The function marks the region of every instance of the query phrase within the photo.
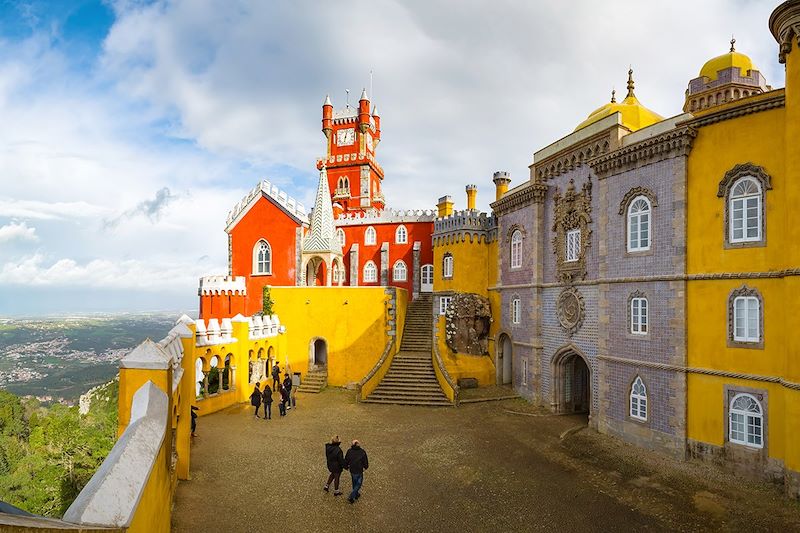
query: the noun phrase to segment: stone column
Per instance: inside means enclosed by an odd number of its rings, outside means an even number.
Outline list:
[[[295,279],[296,286],[300,286],[304,285],[304,275],[305,275],[302,262],[302,242],[303,236],[301,227],[296,228],[295,247],[296,262]]]
[[[358,243],[353,243],[349,252],[350,258],[350,286],[359,286],[359,247]]]
[[[389,276],[388,278],[389,266],[389,243],[384,241],[381,245],[380,274],[380,285],[384,286],[388,286]]]
[[[416,298],[419,296],[421,288],[421,267],[420,263],[421,253],[421,241],[415,241],[413,245],[413,253],[412,282],[412,297]]]

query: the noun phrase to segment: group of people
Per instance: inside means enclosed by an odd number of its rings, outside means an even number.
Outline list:
[[[271,389],[268,383],[265,383],[262,391],[258,383],[255,384],[254,389],[250,397],[251,404],[255,409],[254,414],[255,418],[260,418],[259,411],[262,405],[264,406],[263,412],[265,420],[271,419],[271,408],[273,401],[272,395],[274,390],[280,392],[279,412],[281,416],[286,416],[287,409],[291,409],[295,404],[292,394],[292,380],[288,373],[285,373],[285,378],[281,383],[280,378],[280,368],[277,361],[272,368],[272,372],[273,384]]]
[[[363,483],[364,471],[368,469],[369,465],[367,453],[360,445],[358,440],[354,438],[350,449],[344,455],[340,446],[341,442],[338,435],[331,438],[330,442],[325,445],[325,453],[329,476],[323,490],[328,493],[332,483],[334,487],[334,496],[343,494],[339,487],[341,473],[345,470],[350,470],[352,485],[352,490],[348,498],[349,503],[353,504],[360,496],[360,490]]]

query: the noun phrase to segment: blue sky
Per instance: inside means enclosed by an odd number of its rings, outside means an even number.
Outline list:
[[[773,86],[783,86],[783,68],[777,62],[777,46],[766,28],[772,2],[716,0],[655,3],[627,0],[555,2],[462,1],[456,11],[448,1],[263,2],[242,0],[142,1],[42,1],[0,0],[0,315],[151,309],[186,310],[196,307],[197,277],[226,272],[225,214],[259,179],[269,179],[310,207],[316,181],[314,163],[324,150],[320,124],[321,103],[329,92],[336,107],[343,106],[346,87],[357,95],[374,70],[374,101],[381,110],[383,137],[378,156],[386,172],[384,191],[392,208],[427,208],[447,193],[463,208],[464,183],[479,184],[479,205],[486,208],[493,195],[492,171],[510,170],[515,185],[526,179],[533,152],[568,133],[593,110],[608,100],[611,89],[624,90],[628,66],[633,64],[639,100],[666,117],[680,113],[685,87],[708,58],[726,52],[731,33],[736,35],[738,50],[748,54]]]

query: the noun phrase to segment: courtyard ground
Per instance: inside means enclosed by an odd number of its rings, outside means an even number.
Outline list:
[[[579,417],[552,416],[516,399],[464,405],[458,408],[429,408],[355,403],[353,392],[329,389],[318,395],[298,395],[298,408],[268,421],[253,419],[251,407],[244,405],[200,418],[192,451],[191,480],[179,484],[173,518],[174,531],[420,532],[638,531],[800,531],[800,505],[784,498],[779,487],[746,481],[705,463],[675,461],[622,443],[587,429],[574,431],[584,421]],[[335,433],[341,436],[345,452],[350,439],[359,438],[371,459],[360,501],[348,505],[349,473],[342,473],[343,497],[321,491],[327,476],[323,444]]]

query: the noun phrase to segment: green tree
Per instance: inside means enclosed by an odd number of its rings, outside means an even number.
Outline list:
[[[265,316],[274,314],[274,302],[271,297],[270,290],[268,286],[263,287],[262,300],[262,309],[261,314]]]

